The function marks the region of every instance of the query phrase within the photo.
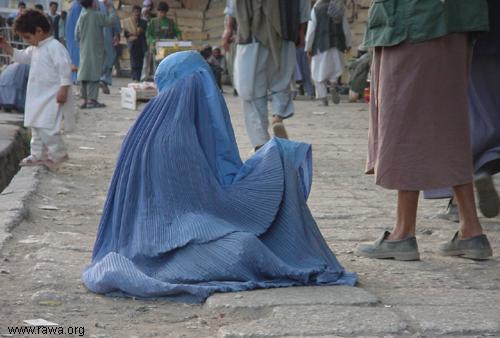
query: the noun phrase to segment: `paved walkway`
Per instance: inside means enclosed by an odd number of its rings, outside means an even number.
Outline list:
[[[26,208],[30,215],[12,231],[12,238],[3,245],[0,258],[0,336],[8,336],[7,326],[23,325],[23,320],[40,318],[57,323],[66,329],[71,326],[84,327],[86,337],[270,337],[293,336],[457,336],[500,336],[500,219],[481,219],[495,251],[494,259],[481,262],[439,256],[435,253],[437,244],[450,238],[457,225],[436,218],[435,214],[444,208],[446,201],[422,201],[419,211],[417,236],[421,250],[421,262],[399,262],[388,260],[370,260],[354,256],[353,252],[358,242],[376,238],[393,223],[396,193],[375,187],[372,177],[363,175],[366,148],[368,111],[365,104],[342,104],[324,108],[311,101],[296,101],[296,116],[287,122],[290,138],[313,144],[314,178],[309,205],[328,243],[348,270],[357,272],[360,277],[359,287],[309,287],[277,289],[214,295],[202,306],[106,297],[89,293],[79,280],[79,273],[89,261],[97,227],[110,178],[122,139],[139,112],[120,109],[118,89],[123,80],[117,80],[111,95],[102,98],[109,108],[80,112],[78,132],[65,136],[70,148],[71,160],[57,171],[22,169],[20,177],[36,178],[30,189],[38,182],[38,186]],[[226,95],[242,156],[246,158],[251,150],[245,134],[238,98]],[[3,194],[14,194],[27,186],[15,182]]]

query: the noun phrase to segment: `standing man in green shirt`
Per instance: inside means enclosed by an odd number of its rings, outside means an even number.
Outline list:
[[[181,32],[174,21],[166,17],[169,7],[166,2],[160,2],[158,5],[158,17],[152,19],[149,23],[147,29],[146,35],[148,44],[151,50],[154,52],[156,48],[156,42],[161,39],[179,39],[181,36]]]
[[[418,260],[420,256],[415,235],[419,191],[452,187],[459,207],[460,227],[451,240],[438,247],[440,255],[479,259],[486,259],[492,255],[491,247],[478,219],[474,200],[467,92],[472,49],[471,38],[478,32],[487,31],[489,27],[487,2],[483,0],[374,0],[371,5],[364,42],[365,47],[374,48],[370,100],[369,149],[366,173],[375,175],[376,183],[384,188],[398,191],[395,223],[391,232],[387,231],[374,243],[359,245],[357,254],[372,258],[393,258],[397,260]]]

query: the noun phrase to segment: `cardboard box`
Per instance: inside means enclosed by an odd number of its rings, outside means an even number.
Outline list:
[[[137,108],[137,97],[136,92],[133,88],[123,87],[121,89],[121,107],[127,109],[136,110]]]
[[[121,87],[121,104],[122,108],[130,109],[133,110],[137,110],[137,100],[147,101],[157,96],[157,90],[152,88],[148,89],[141,89],[130,87]]]

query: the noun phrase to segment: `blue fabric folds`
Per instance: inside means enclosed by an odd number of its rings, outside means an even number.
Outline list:
[[[76,25],[82,10],[82,7],[79,2],[79,1],[74,0],[69,10],[66,22],[66,38],[65,36],[67,50],[68,50],[73,65],[77,67],[79,66],[79,60],[80,56],[79,43],[76,38],[75,29],[76,29]],[[76,71],[72,71],[72,77],[73,81],[76,81],[77,73]]]
[[[82,280],[90,290],[99,293],[119,293],[141,297],[166,297],[180,301],[203,302],[211,293],[297,285],[324,284],[356,284],[357,275],[345,271],[325,242],[306,204],[312,180],[311,150],[309,145],[274,138],[245,163],[241,163],[227,108],[207,64],[196,52],[182,52],[167,57],[160,65],[155,76],[160,94],[148,104],[124,140],[103,212],[93,253],[92,263],[82,272]]]
[[[28,64],[12,63],[3,70],[0,75],[0,107],[14,108],[22,113],[24,110],[26,97],[27,85],[30,67]]]

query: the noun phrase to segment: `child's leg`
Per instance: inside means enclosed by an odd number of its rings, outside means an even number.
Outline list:
[[[32,137],[31,138],[31,148],[30,155],[20,161],[19,166],[36,166],[44,164],[43,154],[44,148],[43,142],[40,136],[38,128],[31,128]]]
[[[67,157],[67,149],[65,144],[62,139],[60,131],[55,131],[48,129],[40,128],[38,131],[43,143],[47,146],[47,151],[48,159],[54,162],[58,162],[62,160]]]
[[[40,128],[31,128],[31,134],[30,151],[31,155],[37,159],[43,160],[43,156],[44,144],[40,134]]]

